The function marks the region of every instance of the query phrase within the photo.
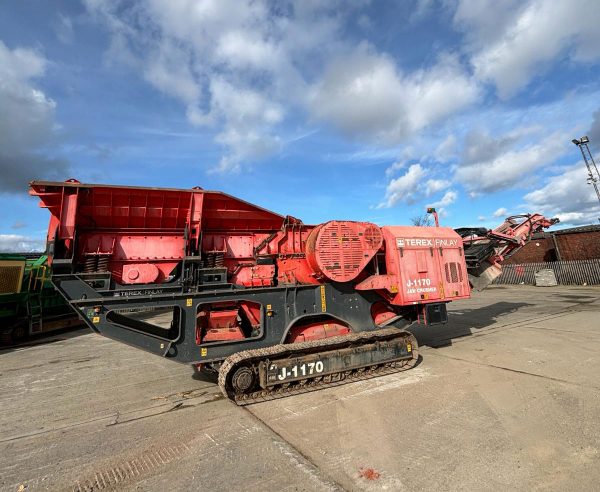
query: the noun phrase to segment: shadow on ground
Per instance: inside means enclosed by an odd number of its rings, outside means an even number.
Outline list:
[[[525,306],[532,306],[533,304],[521,302],[499,302],[480,308],[459,310],[448,312],[448,323],[444,325],[425,326],[416,324],[409,329],[415,336],[420,346],[424,345],[435,348],[451,345],[453,339],[459,338],[472,335],[474,330],[479,330],[492,326],[498,322],[498,318],[514,312]]]
[[[84,326],[72,326],[74,327],[65,328],[51,332],[32,336],[32,337],[22,342],[17,343],[13,345],[8,345],[0,346],[0,356],[7,353],[17,350],[21,350],[36,346],[49,344],[88,334],[92,331]]]
[[[194,366],[193,369],[192,379],[199,381],[207,382],[215,384],[218,384],[218,373],[203,368],[199,369]]]
[[[487,328],[497,323],[499,318],[517,311],[524,306],[534,306],[530,303],[520,302],[497,302],[497,303],[474,309],[455,310],[448,313],[449,320],[447,324],[430,326],[414,324],[409,330],[415,335],[420,346],[427,346],[435,348],[451,345],[453,339],[469,336],[476,330]],[[192,378],[196,380],[217,384],[218,374],[202,369],[195,369]]]

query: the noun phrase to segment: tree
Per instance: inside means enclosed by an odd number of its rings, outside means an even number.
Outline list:
[[[426,213],[421,215],[415,216],[410,219],[412,224],[415,226],[431,226],[431,216]]]

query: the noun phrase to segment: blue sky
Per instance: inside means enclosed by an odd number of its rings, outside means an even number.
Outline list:
[[[579,153],[571,139],[588,133],[594,145],[600,142],[600,10],[596,0],[484,0],[243,2],[236,0],[150,0],[18,1],[3,0],[0,32],[0,250],[39,247],[43,242],[48,216],[26,192],[28,180],[77,178],[81,181],[221,190],[311,224],[333,219],[371,220],[379,224],[406,224],[432,204],[441,210],[442,222],[451,226],[479,225],[492,228],[508,213],[538,212],[560,217],[565,225],[594,223],[600,211]]]

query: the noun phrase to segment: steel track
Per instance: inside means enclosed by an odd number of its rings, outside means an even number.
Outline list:
[[[408,370],[415,366],[418,360],[418,345],[416,339],[410,332],[396,328],[388,328],[370,332],[362,332],[315,341],[292,344],[281,344],[265,348],[239,352],[226,359],[220,369],[218,383],[223,394],[240,406],[311,392],[352,382],[364,380],[384,375]],[[244,365],[256,367],[260,361],[268,358],[277,357],[280,362],[284,356],[297,357],[305,354],[344,348],[354,345],[359,345],[394,339],[403,336],[412,346],[412,358],[381,363],[321,376],[314,376],[298,381],[286,383],[280,385],[243,394],[237,393],[231,385],[231,377],[234,369]]]

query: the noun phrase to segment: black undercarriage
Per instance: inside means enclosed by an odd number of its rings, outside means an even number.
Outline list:
[[[356,291],[352,285],[333,283],[325,285],[282,285],[275,287],[242,288],[227,284],[206,285],[193,292],[185,292],[181,285],[166,284],[137,286],[118,286],[111,282],[109,273],[55,275],[52,279],[57,288],[79,312],[88,326],[94,331],[110,338],[183,363],[200,364],[217,363],[237,352],[283,344],[290,329],[300,323],[324,319],[337,320],[351,327],[352,332],[374,331],[383,328],[374,324],[371,314],[371,306],[382,298],[372,291]],[[261,305],[260,328],[251,338],[198,344],[196,336],[196,319],[199,307],[207,303],[225,301],[248,301]],[[416,307],[408,306],[399,310],[398,318],[394,320],[394,326],[401,328],[409,325],[417,318]]]

